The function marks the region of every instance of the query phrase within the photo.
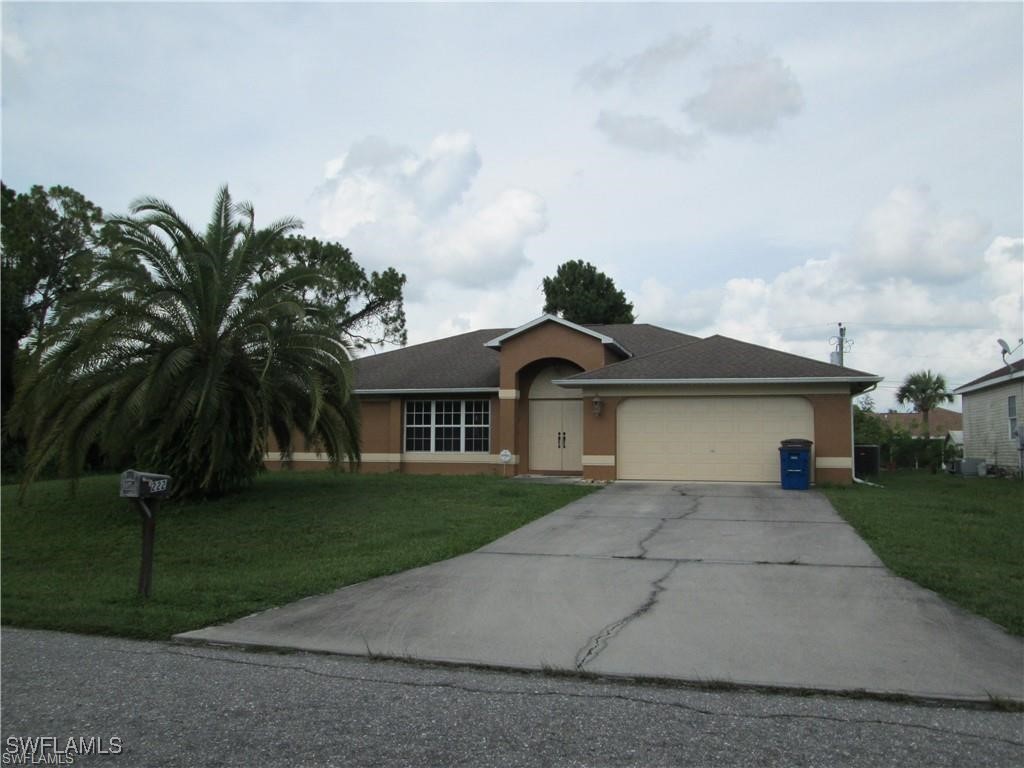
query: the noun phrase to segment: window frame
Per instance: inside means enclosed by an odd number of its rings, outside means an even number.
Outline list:
[[[403,432],[402,439],[403,453],[458,453],[482,455],[491,453],[492,402],[490,398],[442,398],[420,399],[406,399],[403,403]],[[439,447],[443,440],[450,446],[454,431],[457,431],[457,447]],[[410,448],[411,441],[428,442],[429,448]],[[467,448],[467,443],[484,444],[484,448]],[[450,408],[453,403],[459,404],[457,410]],[[420,417],[410,423],[410,416]],[[410,430],[417,430],[414,436]]]
[[[1019,424],[1017,410],[1016,395],[1009,395],[1007,399],[1008,437],[1011,441],[1017,438],[1016,433]]]

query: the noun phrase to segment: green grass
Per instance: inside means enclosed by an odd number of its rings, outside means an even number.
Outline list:
[[[825,488],[825,493],[842,516],[854,527],[892,571],[933,590],[962,607],[986,617],[1018,635],[1024,635],[1024,486],[1018,481],[989,478],[965,478],[922,471],[885,472],[878,481],[884,488],[862,486]]]
[[[65,481],[50,481],[33,485],[24,504],[18,504],[16,486],[0,489],[2,532],[0,543],[2,623],[20,626],[144,638],[165,638],[175,633],[237,618],[258,610],[386,574],[398,572],[471,551],[593,490],[576,485],[536,485],[494,478],[280,472],[261,476],[249,491],[212,502],[165,504],[157,518],[152,596],[148,601],[136,595],[141,546],[140,515],[119,498],[117,476],[86,477],[72,499]]]

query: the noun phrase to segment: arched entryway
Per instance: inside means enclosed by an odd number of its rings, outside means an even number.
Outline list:
[[[569,377],[580,372],[578,367],[569,363],[554,363],[539,370],[529,389],[529,470],[537,472],[582,472],[582,389],[569,389],[555,385],[552,381]]]

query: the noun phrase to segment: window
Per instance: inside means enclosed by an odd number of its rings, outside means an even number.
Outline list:
[[[405,405],[405,451],[457,452],[490,452],[490,400],[422,400],[418,401],[407,401]]]
[[[1016,439],[1016,432],[1018,425],[1016,402],[1016,396],[1009,396],[1007,402],[1009,437],[1012,441]]]

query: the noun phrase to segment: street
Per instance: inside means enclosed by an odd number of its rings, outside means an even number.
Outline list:
[[[54,743],[93,738],[96,745],[119,744],[120,754],[76,755],[73,764],[123,766],[816,766],[1015,766],[1024,763],[1021,713],[822,696],[797,696],[744,691],[709,691],[682,687],[427,665],[304,653],[275,654],[4,628],[2,632],[2,733],[4,765],[17,764],[17,748],[33,737],[54,737]]]

